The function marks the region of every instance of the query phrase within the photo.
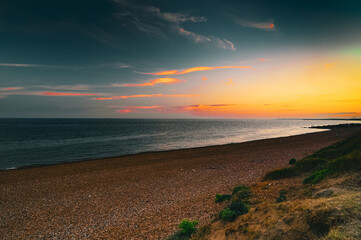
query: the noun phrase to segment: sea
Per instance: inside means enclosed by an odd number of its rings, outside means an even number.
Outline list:
[[[159,151],[236,143],[254,140],[287,136],[328,130],[323,129],[311,129],[310,126],[320,126],[355,122],[350,120],[318,120],[274,119],[165,119],[0,119],[0,170],[7,170],[35,166],[48,165],[118,156],[147,152]]]

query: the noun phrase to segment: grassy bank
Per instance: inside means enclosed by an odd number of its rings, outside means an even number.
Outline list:
[[[215,199],[215,204],[226,201],[228,205],[211,223],[199,229],[187,238],[194,239],[314,239],[328,240],[339,239],[361,239],[361,132],[351,137],[319,151],[312,155],[299,160],[292,160],[289,167],[274,170],[266,174],[263,181],[249,187],[243,186],[237,186],[232,193],[218,194]]]

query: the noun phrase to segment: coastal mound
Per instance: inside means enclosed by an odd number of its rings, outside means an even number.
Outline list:
[[[231,194],[217,194],[215,202],[228,201],[226,208],[207,225],[200,228],[190,239],[196,240],[229,239],[314,239],[328,240],[347,239],[361,239],[361,132],[299,160],[291,159],[288,167],[276,169],[267,173],[262,181],[252,185],[246,191],[235,188]],[[231,207],[238,203],[245,205],[244,212],[237,212]],[[190,238],[177,233],[169,239],[186,239]]]

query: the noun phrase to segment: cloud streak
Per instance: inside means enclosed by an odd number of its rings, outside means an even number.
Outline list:
[[[175,84],[180,82],[184,82],[185,80],[174,78],[156,78],[158,79],[153,79],[148,82],[144,83],[136,84],[125,84],[122,86],[127,87],[141,87],[150,86],[154,86],[158,84],[163,84],[161,85],[170,84]]]
[[[182,24],[187,22],[190,23],[198,23],[207,21],[206,17],[192,16],[186,13],[181,13],[163,12],[158,8],[154,7],[138,6],[133,5],[126,1],[114,0],[112,1],[118,3],[122,7],[122,11],[115,14],[116,19],[126,22],[122,26],[127,26],[130,24],[139,30],[149,35],[156,35],[165,37],[164,29],[175,32],[184,37],[185,37],[195,43],[209,43],[219,48],[233,50],[237,50],[231,41],[211,36],[207,36],[192,32],[183,28]]]
[[[190,16],[189,14],[179,13],[161,12],[159,8],[154,7],[150,7],[146,10],[152,13],[156,16],[169,22],[175,23],[180,24],[178,23],[189,22],[205,22],[208,20],[204,17]]]
[[[196,95],[186,94],[175,94],[171,95],[165,94],[140,94],[138,95],[118,96],[108,97],[103,97],[95,98],[95,100],[116,100],[120,99],[137,98],[157,98],[174,97],[192,97]]]
[[[158,72],[150,73],[145,73],[143,74],[156,75],[178,75],[201,71],[206,71],[218,69],[250,69],[253,67],[247,66],[218,66],[214,67],[204,66],[200,66],[198,67],[194,67],[183,70],[171,70]]]
[[[12,67],[31,68],[39,68],[58,69],[70,69],[77,70],[88,69],[101,68],[107,67],[120,69],[133,68],[133,66],[123,63],[117,63],[101,64],[97,65],[81,66],[75,66],[57,65],[37,64],[17,63],[0,63],[0,67]]]
[[[9,63],[0,63],[0,66],[7,67],[42,67],[47,65],[31,64],[25,64]]]
[[[273,20],[271,20],[264,22],[259,22],[249,21],[235,17],[233,17],[234,22],[239,25],[243,27],[260,29],[261,30],[270,31],[274,31],[275,29],[275,25]]]
[[[23,87],[2,87],[4,88],[0,88],[0,91],[12,91],[21,90],[25,88]]]
[[[127,106],[123,107],[123,109],[120,109],[116,110],[117,112],[124,113],[139,112],[139,110],[159,110],[165,108],[162,106]]]
[[[214,104],[212,105],[198,105],[180,106],[176,107],[152,106],[125,106],[121,109],[115,110],[121,113],[128,113],[146,111],[152,111],[165,114],[174,113],[187,113],[191,115],[206,116],[216,116],[224,114],[224,113],[231,114],[238,105],[236,104]]]
[[[90,85],[78,84],[74,85],[62,85],[56,86],[40,85],[36,87],[47,89],[58,90],[66,90],[81,91],[90,89],[91,87]]]
[[[100,94],[94,93],[81,93],[65,92],[45,92],[41,93],[41,95],[50,96],[95,96]]]
[[[226,39],[223,39],[223,40],[219,38],[211,36],[206,36],[189,31],[184,29],[179,26],[178,26],[174,28],[179,34],[186,37],[195,43],[210,43],[219,48],[232,50],[236,50],[233,43],[230,41]]]

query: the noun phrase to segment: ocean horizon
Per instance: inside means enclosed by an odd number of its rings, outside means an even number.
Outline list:
[[[244,142],[263,139],[289,136],[322,131],[328,131],[324,129],[312,129],[308,127],[357,122],[356,120],[308,119],[153,119],[122,119],[80,118],[76,119],[64,118],[1,118],[0,123],[0,170],[7,170],[35,166],[48,165],[121,156],[132,154],[210,146]]]

